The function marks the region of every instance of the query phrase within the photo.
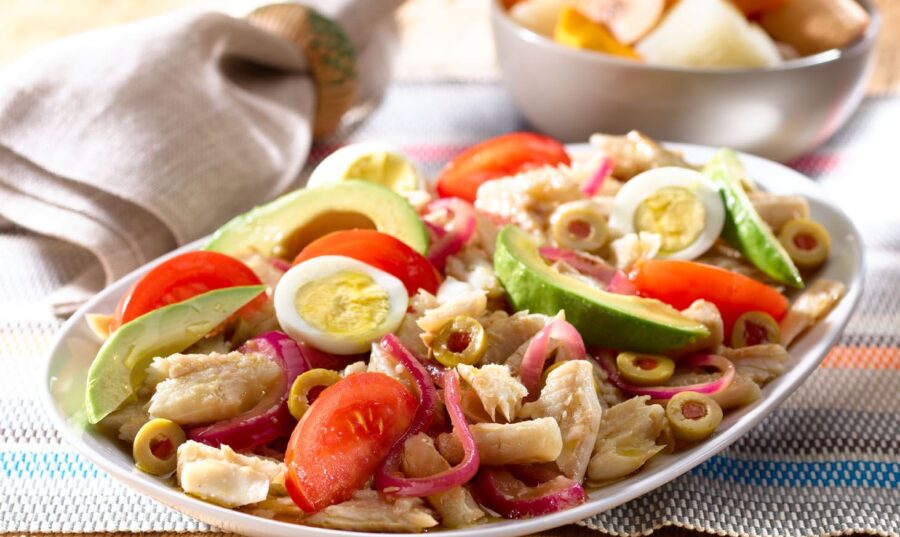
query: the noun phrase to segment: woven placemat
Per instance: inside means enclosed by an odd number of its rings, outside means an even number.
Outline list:
[[[792,164],[822,184],[862,228],[867,254],[867,285],[861,305],[840,342],[820,369],[770,417],[726,451],[681,478],[626,505],[586,521],[589,527],[620,535],[636,535],[671,526],[731,535],[804,537],[859,532],[900,536],[900,365],[900,215],[897,210],[898,190],[891,159],[900,118],[900,98],[870,98],[841,133],[813,154]],[[42,303],[45,295],[87,267],[91,257],[63,243],[0,226],[0,367],[0,532],[89,532],[210,531],[206,526],[125,488],[76,453],[62,440],[43,413],[38,397],[42,359],[59,324]],[[495,84],[401,84],[391,90],[379,111],[356,132],[353,139],[375,139],[398,145],[431,174],[469,143],[523,126],[506,93]],[[571,527],[546,534],[579,537],[589,530]],[[312,157],[313,163],[334,147],[318,147]],[[839,254],[842,245],[836,237],[834,251]]]
[[[399,14],[402,43],[395,76],[402,81],[492,81],[500,78],[495,65],[488,20],[489,0],[409,0]],[[4,0],[0,13],[0,65],[10,62],[35,46],[60,36],[142,18],[182,7],[217,9],[239,16],[262,4],[271,3],[264,0],[120,0],[113,2],[105,0]],[[874,0],[881,10],[884,21],[883,30],[878,47],[879,60],[869,90],[871,96],[900,92],[900,0]]]

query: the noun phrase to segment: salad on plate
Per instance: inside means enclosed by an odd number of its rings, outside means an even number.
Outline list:
[[[170,257],[147,271],[121,298],[114,312],[97,312],[86,317],[103,343],[89,370],[85,406],[87,420],[132,448],[136,470],[161,478],[191,496],[230,509],[298,524],[357,531],[410,532],[470,526],[499,518],[531,518],[573,507],[664,455],[709,439],[729,411],[760,399],[762,386],[786,370],[791,341],[826,315],[845,293],[844,284],[815,277],[830,255],[830,234],[811,218],[806,198],[759,191],[733,151],[723,149],[700,167],[636,131],[624,136],[594,135],[587,151],[571,151],[552,139],[529,133],[511,133],[480,143],[457,156],[431,183],[397,149],[374,143],[348,145],[329,156],[313,172],[306,186],[229,221],[201,249]]]

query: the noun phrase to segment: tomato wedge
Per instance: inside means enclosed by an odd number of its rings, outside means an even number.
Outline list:
[[[185,300],[212,290],[236,286],[257,285],[261,283],[257,275],[248,267],[238,260],[220,253],[207,251],[194,251],[179,255],[167,260],[155,267],[138,280],[126,294],[122,296],[115,310],[110,326],[112,330],[146,313],[167,305]],[[251,310],[258,305],[258,300],[263,300],[262,296],[244,307]]]
[[[423,256],[398,239],[390,235],[373,230],[358,229],[333,232],[314,241],[305,247],[294,260],[295,265],[312,258],[328,255],[340,255],[352,258],[394,275],[403,282],[411,297],[421,288],[434,295],[440,283],[440,277],[432,264]]]
[[[680,309],[685,309],[698,299],[706,300],[715,304],[721,313],[725,327],[725,333],[729,335],[736,319],[742,314],[748,311],[763,311],[779,321],[785,314],[788,307],[788,300],[775,289],[749,277],[722,268],[690,261],[674,260],[647,260],[638,266],[632,276],[633,282],[642,296],[658,299]]]
[[[380,373],[359,373],[347,377],[322,391],[293,431],[285,455],[287,470],[285,484],[289,494],[297,506],[308,514],[328,506],[345,501],[369,479],[388,454],[391,448],[408,429],[419,402],[400,382]]]
[[[571,160],[563,145],[551,138],[533,133],[515,132],[490,139],[473,146],[462,153],[445,166],[438,176],[436,186],[439,197],[457,197],[474,203],[480,185],[492,179],[514,174],[530,168],[548,165],[569,164]]]

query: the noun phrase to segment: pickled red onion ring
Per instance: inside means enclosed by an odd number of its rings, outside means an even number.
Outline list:
[[[288,410],[288,399],[290,388],[297,376],[309,369],[309,365],[299,345],[285,333],[272,331],[260,335],[248,341],[240,348],[241,353],[261,353],[277,364],[282,370],[284,374],[276,389],[253,408],[242,414],[230,419],[188,429],[186,433],[190,439],[213,446],[227,445],[236,450],[247,450],[267,443],[290,434],[296,422]]]
[[[614,163],[612,159],[608,157],[603,157],[597,170],[583,186],[581,191],[588,197],[592,197],[597,194],[606,180],[612,173],[614,169]]]
[[[508,470],[501,468],[484,468],[473,483],[472,489],[478,501],[504,518],[528,518],[556,512],[584,503],[587,499],[587,494],[581,485],[573,480],[561,475],[535,486],[530,487],[512,475]]]
[[[437,269],[443,271],[447,257],[458,252],[473,237],[477,223],[474,206],[458,198],[441,198],[428,204],[426,208],[427,213],[433,213],[441,211],[449,212],[453,219],[442,229],[444,233],[437,232],[434,228],[439,226],[432,224],[428,226],[437,238],[429,250],[428,258]]]
[[[548,356],[550,338],[557,340],[566,354],[568,359],[584,359],[586,354],[584,343],[582,337],[574,326],[566,321],[559,319],[552,321],[543,328],[533,337],[526,350],[519,369],[519,375],[522,383],[528,390],[530,399],[536,397],[545,363]]]
[[[648,396],[656,400],[666,400],[670,399],[679,393],[688,391],[708,395],[717,393],[728,387],[734,379],[736,372],[733,363],[722,356],[710,354],[699,354],[690,356],[680,361],[679,365],[690,367],[714,367],[723,373],[720,377],[712,381],[704,383],[680,386],[638,386],[627,382],[621,378],[610,352],[602,352],[595,359],[608,375],[609,381],[623,392],[631,396]]]
[[[459,378],[455,370],[447,370],[444,374],[444,403],[450,416],[454,432],[458,435],[464,451],[464,457],[460,463],[438,474],[421,478],[407,478],[397,476],[395,472],[403,445],[410,434],[406,434],[391,451],[397,451],[395,458],[389,456],[375,475],[375,487],[382,492],[407,497],[415,497],[428,496],[449,490],[457,486],[463,485],[474,477],[479,470],[480,458],[474,438],[461,408]]]

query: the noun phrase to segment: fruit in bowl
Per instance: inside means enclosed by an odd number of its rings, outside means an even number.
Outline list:
[[[598,52],[656,65],[705,68],[710,67],[749,68],[775,66],[786,60],[847,46],[860,38],[871,22],[865,8],[853,0],[519,0],[509,5],[509,14],[516,22],[565,46]]]

